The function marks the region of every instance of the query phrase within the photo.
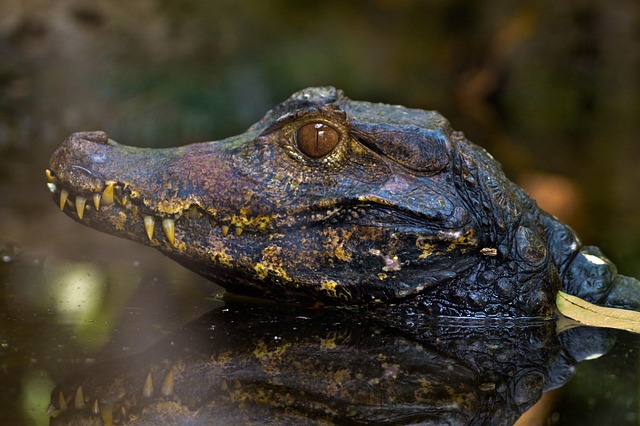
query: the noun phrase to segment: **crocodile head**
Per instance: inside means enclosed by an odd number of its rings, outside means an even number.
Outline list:
[[[551,316],[554,296],[560,285],[548,248],[544,228],[536,204],[504,176],[499,165],[484,150],[470,143],[438,113],[396,106],[352,101],[333,88],[312,88],[297,92],[241,135],[215,142],[199,143],[172,149],[133,148],[116,143],[103,132],[75,133],[53,154],[47,176],[56,203],[69,217],[94,228],[154,247],[177,261],[234,292],[283,299],[313,300],[328,304],[361,304],[378,301],[388,305],[409,303],[439,314]]]

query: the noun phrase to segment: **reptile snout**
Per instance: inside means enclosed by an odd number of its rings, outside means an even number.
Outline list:
[[[80,132],[72,134],[53,154],[50,163],[50,170],[60,181],[72,184],[74,191],[94,191],[98,188],[103,186],[105,178],[101,172],[109,162],[114,153],[115,142],[111,141],[106,133],[102,131],[94,131],[90,132]]]

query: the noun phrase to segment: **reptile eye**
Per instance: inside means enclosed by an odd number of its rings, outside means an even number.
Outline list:
[[[316,122],[306,124],[302,126],[297,130],[296,137],[297,146],[301,153],[313,159],[318,159],[325,156],[334,150],[338,144],[340,139],[339,133],[335,129],[328,125],[323,123]]]

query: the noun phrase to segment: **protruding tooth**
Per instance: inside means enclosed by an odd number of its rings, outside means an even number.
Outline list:
[[[93,202],[96,209],[97,210],[99,210],[101,200],[102,196],[100,193],[94,193],[93,196]]]
[[[66,400],[62,391],[60,391],[59,396],[59,407],[60,411],[64,411],[63,412],[67,410],[67,404]]]
[[[123,207],[128,208],[128,205],[130,202],[129,196],[125,194],[125,195],[122,196],[121,199]]]
[[[103,422],[104,426],[112,426],[113,424],[113,415],[112,411],[113,411],[111,406],[107,404],[104,404],[101,411],[101,415]]]
[[[235,229],[235,233],[237,237],[241,236],[242,232],[243,232],[243,228],[241,226],[237,225],[236,225]]]
[[[136,218],[139,213],[139,211],[138,207],[132,204],[130,206],[130,210],[132,214],[133,218]]]
[[[144,216],[144,224],[147,235],[150,241],[153,237],[155,220],[154,217],[150,216]]]
[[[106,181],[106,186],[102,194],[102,200],[103,204],[108,205],[113,204],[114,200],[114,186],[116,182],[114,181]]]
[[[161,387],[161,392],[163,396],[170,396],[173,394],[174,386],[174,376],[173,369],[171,368],[163,380]]]
[[[222,225],[221,227],[222,235],[226,237],[229,231],[229,226],[227,225]]]
[[[165,234],[167,238],[172,245],[174,245],[175,237],[175,222],[173,219],[169,218],[165,218],[162,222],[162,226]]]
[[[209,216],[209,221],[211,226],[215,228],[217,225],[216,221],[213,217]]]
[[[60,194],[60,201],[59,205],[61,210],[64,210],[64,207],[65,205],[69,194],[67,190],[65,189],[61,189]]]
[[[82,386],[78,386],[75,396],[74,402],[74,406],[77,410],[81,410],[85,408],[86,406],[84,398]]]
[[[86,197],[76,196],[75,204],[76,206],[76,211],[80,219],[83,219],[84,212],[86,201]]]
[[[146,378],[145,382],[143,386],[142,395],[147,398],[151,397],[153,393],[153,383],[151,373],[149,372]]]
[[[92,404],[91,410],[92,414],[97,415],[101,414],[99,413],[101,412],[99,403],[97,399],[96,398]]]
[[[49,183],[55,183],[55,179],[51,173],[52,172],[48,169],[46,169],[45,172],[46,177]]]
[[[223,391],[227,391],[228,389],[228,383],[226,379],[224,378],[222,378],[220,384],[220,389]]]
[[[53,183],[49,182],[48,184],[47,182],[47,187],[48,187],[51,193],[55,193],[57,189],[57,186]]]

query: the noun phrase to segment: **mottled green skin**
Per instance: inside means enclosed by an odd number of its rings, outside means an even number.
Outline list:
[[[318,301],[327,304],[383,304],[397,313],[468,316],[552,317],[555,295],[560,288],[597,303],[621,305],[621,296],[608,301],[609,294],[633,281],[617,286],[614,266],[595,249],[582,247],[572,230],[538,208],[532,199],[504,176],[499,164],[483,149],[469,142],[438,113],[381,104],[351,101],[334,88],[311,88],[299,92],[270,111],[244,134],[220,141],[195,144],[173,149],[152,150],[118,145],[101,132],[73,134],[50,159],[57,202],[62,187],[71,194],[68,200],[104,191],[106,181],[116,182],[116,197],[124,196],[122,204],[104,205],[98,210],[88,205],[81,220],[72,206],[63,206],[66,213],[88,226],[158,248],[163,253],[234,292],[285,300]],[[296,143],[296,131],[307,123],[326,123],[340,135],[337,147],[323,158],[313,159],[303,154]],[[175,241],[172,245],[161,231],[162,218],[175,218]],[[150,240],[141,221],[144,214],[156,218],[154,235]],[[134,217],[132,206],[141,213]]]

